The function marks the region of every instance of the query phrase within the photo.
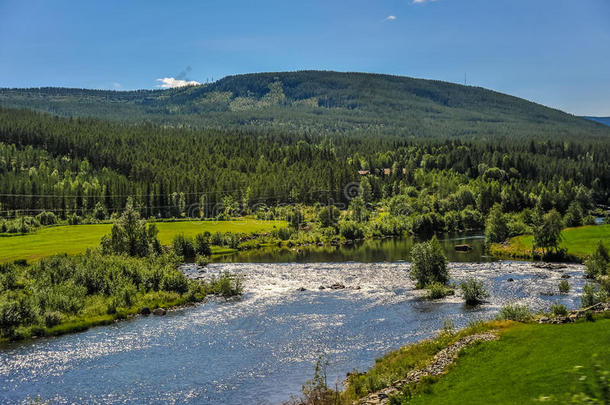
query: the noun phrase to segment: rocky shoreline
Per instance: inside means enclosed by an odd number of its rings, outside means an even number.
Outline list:
[[[472,335],[463,338],[437,353],[430,364],[423,369],[419,370],[413,370],[408,374],[406,379],[396,381],[390,386],[374,393],[369,394],[368,396],[358,402],[358,404],[365,405],[383,405],[389,403],[390,396],[398,394],[401,388],[406,385],[419,382],[423,377],[430,376],[439,376],[445,373],[449,365],[455,362],[461,350],[466,347],[482,341],[492,341],[498,339],[497,334],[490,332]]]

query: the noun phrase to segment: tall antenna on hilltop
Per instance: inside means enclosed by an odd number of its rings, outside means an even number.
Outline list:
[[[468,85],[467,84],[467,76],[465,71],[464,76],[464,86]]]

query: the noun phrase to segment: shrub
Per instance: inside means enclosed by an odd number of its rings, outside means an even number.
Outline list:
[[[605,247],[601,241],[599,241],[595,251],[585,262],[586,268],[585,273],[588,278],[596,278],[597,276],[604,275],[608,273],[608,268],[610,265],[610,255]]]
[[[456,329],[455,322],[450,318],[444,318],[443,320],[443,324],[441,330],[439,334],[441,336],[450,336],[455,335],[456,331]]]
[[[447,287],[444,284],[435,282],[429,284],[425,287],[427,291],[426,298],[429,299],[438,299],[443,298],[449,295],[453,295],[455,293],[454,290]]]
[[[57,220],[56,215],[52,212],[43,211],[36,216],[36,219],[43,225],[52,225],[57,223]]]
[[[130,283],[123,286],[120,290],[117,295],[117,299],[122,304],[119,306],[129,307],[133,305],[137,291],[136,287],[131,283]]]
[[[583,288],[583,292],[581,298],[581,307],[585,308],[589,307],[598,303],[606,301],[607,297],[607,294],[605,290],[601,289],[595,285],[591,283],[587,283]]]
[[[583,215],[582,210],[578,202],[573,201],[569,206],[565,216],[564,215],[564,220],[565,226],[570,227],[575,227],[583,225]]]
[[[172,291],[180,293],[185,293],[188,289],[188,280],[185,275],[181,272],[177,270],[173,270],[166,273],[163,277],[161,284],[161,289],[165,291]]]
[[[588,215],[583,218],[583,225],[596,225],[596,220],[594,216],[592,215]]]
[[[213,280],[212,284],[214,292],[218,293],[225,298],[227,298],[241,294],[243,290],[242,281],[241,277],[232,275],[228,272],[224,272],[217,280]]]
[[[321,355],[316,362],[313,378],[305,383],[302,388],[302,393],[304,397],[303,404],[330,404],[334,396],[334,392],[327,386],[326,368],[328,361]]]
[[[340,216],[340,212],[338,208],[333,205],[328,205],[330,206],[323,207],[318,214],[318,219],[322,226],[322,227],[326,227],[335,226],[338,221]]]
[[[198,255],[197,254],[195,261],[195,262],[198,266],[203,267],[207,266],[209,263],[209,261],[208,256]]]
[[[196,251],[192,239],[186,237],[182,234],[177,234],[179,235],[174,236],[172,245],[174,252],[178,255],[187,258],[192,258],[196,256]]]
[[[77,225],[81,223],[81,217],[79,216],[75,213],[71,214],[73,215],[69,215],[67,219],[69,224],[72,225]]]
[[[553,316],[566,316],[568,315],[568,311],[566,306],[562,304],[554,303],[550,306],[550,311]]]
[[[465,301],[467,305],[477,305],[483,302],[489,295],[485,289],[482,282],[472,278],[471,278],[459,284]]]
[[[282,227],[272,232],[272,236],[283,241],[285,241],[291,239],[294,230],[288,227]]]
[[[108,215],[107,211],[105,207],[102,203],[98,201],[95,206],[93,213],[93,217],[98,220],[104,220],[106,219]]]
[[[44,315],[45,321],[45,325],[50,328],[51,327],[55,326],[61,323],[62,319],[62,315],[60,312],[54,311],[47,311]]]
[[[559,284],[558,287],[560,293],[565,294],[569,292],[570,290],[570,286],[567,280],[563,279],[562,279]]]
[[[594,311],[588,310],[586,311],[585,312],[585,320],[588,322],[594,322],[595,320],[594,313],[592,312]]]
[[[197,255],[206,256],[210,256],[212,253],[210,246],[209,239],[205,234],[197,234],[195,237],[195,251]]]
[[[502,307],[498,316],[499,320],[511,320],[521,322],[525,322],[531,320],[533,316],[531,311],[529,307],[525,305],[513,304],[507,304]]]
[[[498,242],[503,242],[509,235],[509,231],[506,218],[502,211],[500,204],[496,204],[490,212],[486,222],[485,232],[486,240],[491,243]]]
[[[10,290],[15,288],[17,280],[16,270],[14,265],[0,265],[0,280],[0,292],[2,289],[6,290]]]
[[[441,246],[435,236],[428,242],[424,242],[415,244],[411,251],[411,264],[410,275],[417,283],[417,288],[422,288],[430,283],[437,282],[445,285],[449,281],[449,276],[447,268],[447,260]]]
[[[21,292],[12,297],[0,297],[0,335],[5,336],[9,336],[13,334],[15,328],[21,325],[28,325],[35,321],[38,314],[38,307],[32,296],[27,296]]]
[[[130,197],[127,202],[125,210],[121,216],[116,220],[111,229],[111,234],[103,237],[101,242],[102,252],[105,254],[126,254],[130,256],[146,257],[152,253],[159,250],[159,243],[157,239],[157,235],[158,231],[155,225],[151,224],[147,227],[146,222],[140,219],[140,215],[134,206],[133,200]]]
[[[362,239],[364,236],[364,230],[362,226],[357,223],[353,221],[344,221],[339,225],[340,234],[347,239],[350,240]]]

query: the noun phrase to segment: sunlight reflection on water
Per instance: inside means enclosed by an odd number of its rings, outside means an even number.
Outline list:
[[[185,270],[206,278],[224,271],[244,274],[245,294],[241,300],[230,302],[214,299],[198,306],[169,312],[165,317],[140,317],[80,333],[26,343],[11,344],[0,349],[0,398],[2,403],[20,403],[36,397],[58,403],[182,402],[205,403],[278,403],[299,391],[303,382],[312,376],[313,365],[320,354],[329,355],[329,383],[341,382],[349,370],[367,368],[380,355],[394,348],[433,335],[441,326],[444,318],[452,318],[457,326],[465,326],[471,319],[489,318],[505,303],[517,300],[535,309],[544,309],[556,301],[576,308],[584,282],[582,266],[572,265],[556,270],[537,269],[530,262],[450,263],[451,281],[458,282],[468,277],[475,277],[483,281],[491,294],[489,302],[475,309],[465,307],[459,295],[434,302],[423,301],[408,276],[409,263],[394,263],[215,264],[211,264],[202,274],[193,264]],[[570,275],[571,293],[557,296],[557,286],[563,274]],[[327,287],[337,282],[346,288],[334,290]]]

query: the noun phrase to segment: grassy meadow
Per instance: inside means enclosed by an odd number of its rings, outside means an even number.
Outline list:
[[[451,371],[437,382],[429,386],[424,394],[415,397],[409,404],[439,405],[444,404],[535,404],[540,396],[554,396],[559,398],[570,392],[580,392],[577,381],[578,377],[572,372],[576,366],[582,366],[584,370],[590,371],[595,361],[605,367],[610,363],[610,319],[602,319],[595,322],[584,322],[560,325],[519,324],[502,333],[500,340],[482,343],[473,347],[466,348]]]
[[[26,235],[0,236],[0,262],[9,262],[19,259],[24,259],[31,261],[61,253],[74,254],[83,252],[87,249],[98,246],[102,237],[110,232],[112,224],[94,224],[90,225],[68,225],[43,228]],[[159,232],[158,237],[162,244],[169,245],[175,235],[182,234],[188,237],[194,237],[197,233],[210,232],[225,232],[249,234],[270,232],[275,228],[280,228],[287,225],[284,221],[265,221],[246,218],[232,221],[191,221],[155,222]],[[213,248],[213,253],[220,253],[227,248]]]
[[[541,396],[562,398],[571,393],[583,391],[577,380],[579,376],[572,372],[576,366],[582,366],[582,370],[589,374],[596,363],[606,367],[610,362],[610,315],[602,315],[594,322],[581,321],[569,324],[553,324],[521,323],[510,321],[494,321],[475,324],[455,334],[440,334],[437,338],[422,341],[391,352],[376,360],[374,366],[365,373],[350,375],[347,390],[341,394],[341,403],[352,403],[407,376],[412,370],[424,368],[439,351],[466,336],[493,330],[501,336],[497,341],[480,342],[462,349],[456,362],[450,366],[448,372],[440,377],[427,377],[409,394],[400,395],[392,400],[391,404],[414,404],[439,405],[536,404]]]
[[[587,226],[572,228],[567,228],[562,231],[562,240],[559,247],[567,249],[568,254],[582,259],[593,253],[599,241],[602,241],[606,248],[610,249],[610,225]],[[510,239],[508,244],[493,244],[490,252],[496,256],[505,257],[528,258],[531,256],[533,235],[520,235]]]

